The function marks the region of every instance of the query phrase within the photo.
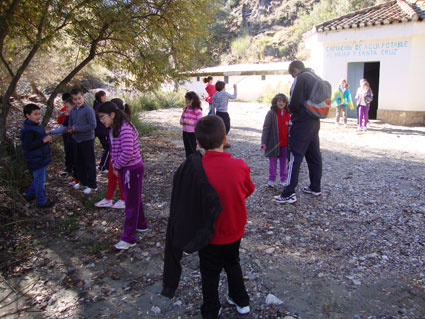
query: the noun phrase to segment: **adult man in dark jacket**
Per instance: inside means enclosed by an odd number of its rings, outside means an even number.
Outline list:
[[[298,183],[298,178],[300,166],[305,155],[308,166],[310,181],[310,186],[302,188],[304,192],[315,196],[321,196],[321,186],[322,164],[319,141],[320,120],[312,118],[306,111],[305,103],[309,98],[316,80],[316,78],[311,69],[306,69],[304,65],[301,61],[293,61],[289,66],[289,73],[295,78],[290,92],[289,107],[291,115],[292,126],[289,133],[289,150],[290,154],[288,172],[288,184],[280,195],[274,197],[275,201],[279,203],[297,203],[295,189]]]

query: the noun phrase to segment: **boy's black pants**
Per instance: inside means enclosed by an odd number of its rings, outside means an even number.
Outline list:
[[[65,160],[65,169],[67,173],[71,174],[75,174],[74,170],[73,147],[73,141],[70,133],[63,133],[62,136],[64,144]]]
[[[186,154],[186,158],[190,156],[191,154],[196,152],[196,140],[195,133],[191,132],[187,132],[183,131],[183,140]]]
[[[76,171],[77,178],[82,186],[86,186],[92,188],[97,188],[96,177],[96,166],[94,148],[94,139],[85,141],[79,142],[74,141],[74,160]]]
[[[305,156],[309,171],[310,184],[309,187],[316,192],[321,192],[322,162],[319,139],[320,120],[311,119],[304,122],[294,123],[289,133],[289,152],[288,175],[288,186],[286,186],[281,195],[282,197],[286,197],[294,193],[298,182],[299,170],[303,159]]]
[[[226,134],[227,136],[230,130],[230,117],[228,113],[229,112],[216,112],[216,115],[220,117],[223,121],[225,125],[226,130]]]
[[[235,303],[242,307],[249,305],[249,297],[245,288],[240,262],[239,255],[240,239],[232,243],[221,245],[214,245],[210,244],[199,251],[200,263],[200,268],[202,283],[203,303],[201,310],[203,318],[216,318],[220,308],[218,291],[220,274],[223,268],[225,269],[228,281],[228,293]]]

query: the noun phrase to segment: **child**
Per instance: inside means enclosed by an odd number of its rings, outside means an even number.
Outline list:
[[[73,146],[74,148],[72,136],[68,127],[69,123],[69,115],[74,106],[70,93],[65,93],[68,97],[68,99],[64,100],[65,113],[60,116],[65,116],[64,118],[59,120],[59,116],[57,121],[63,123],[58,129],[52,130],[48,133],[49,135],[62,134],[64,145],[65,159],[66,171],[67,175],[72,175],[72,180],[69,184],[73,186],[78,183],[78,179],[76,177],[76,171],[74,163],[73,154]]]
[[[358,126],[357,130],[367,130],[368,113],[370,108],[370,104],[373,100],[373,94],[369,84],[367,80],[363,79],[361,80],[360,81],[360,86],[357,91],[356,97],[356,101],[358,108]],[[362,119],[364,119],[364,127],[362,127]]]
[[[99,106],[98,112],[100,119],[105,126],[111,129],[112,133],[111,150],[111,157],[113,173],[121,178],[124,193],[125,203],[125,217],[124,231],[119,242],[113,246],[117,249],[127,249],[136,245],[137,232],[142,232],[148,230],[148,226],[145,218],[142,198],[141,194],[144,168],[140,153],[137,130],[124,113],[113,102],[105,102]]]
[[[202,110],[200,100],[198,95],[195,92],[191,91],[186,93],[185,98],[186,102],[186,106],[184,110],[180,119],[180,125],[183,125],[183,140],[186,154],[186,158],[190,155],[196,151],[196,140],[194,130],[196,122],[202,117]]]
[[[92,192],[97,190],[96,173],[96,168],[94,148],[94,130],[96,127],[96,120],[94,110],[85,103],[83,93],[81,89],[76,88],[71,91],[71,95],[75,106],[70,112],[69,127],[71,131],[74,144],[74,164],[76,168],[76,176],[80,183],[73,185],[74,189],[79,189],[81,185],[85,186],[84,194],[89,194]]]
[[[227,113],[228,107],[228,100],[237,98],[237,85],[235,84],[233,85],[234,89],[234,93],[235,94],[231,95],[225,91],[225,82],[221,81],[216,81],[215,87],[217,91],[214,95],[212,101],[212,106],[216,111],[216,115],[222,118],[224,122],[226,130],[226,137],[230,129],[230,118],[228,112]],[[224,146],[224,148],[229,148],[230,146],[227,142]]]
[[[252,194],[255,188],[250,176],[250,170],[246,163],[241,159],[232,158],[230,153],[223,152],[223,148],[226,143],[226,137],[225,126],[221,118],[212,115],[201,118],[196,124],[195,133],[198,145],[206,151],[202,159],[202,164],[209,182],[218,194],[223,209],[217,218],[214,235],[208,245],[199,251],[203,299],[201,310],[203,318],[217,318],[220,311],[220,305],[218,293],[219,280],[221,271],[225,269],[228,280],[228,289],[227,300],[231,305],[235,305],[238,312],[244,314],[249,312],[249,297],[245,289],[239,258],[239,246],[245,230],[246,218],[246,208],[245,199]]]
[[[101,123],[98,115],[97,110],[100,104],[104,103],[106,100],[106,93],[102,90],[95,93],[95,100],[93,106],[94,112],[95,110],[96,121],[95,138],[96,136],[99,140],[103,149],[102,156],[98,167],[101,172],[107,172],[108,170],[110,158],[109,146],[108,137],[108,129]]]
[[[270,110],[267,114],[264,122],[261,140],[261,147],[265,152],[265,156],[269,158],[269,177],[267,185],[269,187],[273,187],[276,179],[277,165],[277,160],[279,157],[280,169],[280,181],[282,186],[286,186],[287,174],[287,160],[288,138],[288,132],[290,117],[288,106],[288,99],[284,94],[278,93],[272,100],[272,105]]]
[[[52,137],[47,135],[43,127],[39,125],[41,116],[40,108],[35,104],[26,104],[23,111],[26,118],[20,132],[20,138],[26,161],[29,168],[33,174],[33,180],[31,185],[24,195],[24,198],[29,201],[36,199],[37,207],[44,208],[52,207],[55,203],[46,197],[45,193],[44,184],[46,177],[46,169],[51,160],[49,143],[52,141]]]
[[[117,209],[125,209],[125,200],[120,177],[114,174],[111,161],[109,161],[108,174],[108,180],[107,189],[106,193],[105,198],[100,201],[95,203],[94,206],[99,207],[109,207]],[[131,107],[122,100],[117,98],[111,100],[111,102],[115,104],[120,110],[124,111],[128,118],[131,118]],[[112,199],[116,189],[117,183],[118,185],[120,194],[120,198],[117,202],[113,203]],[[109,133],[109,144],[111,144],[113,139],[112,135],[112,131],[107,128]],[[111,149],[111,145],[109,145],[109,149]]]
[[[71,137],[71,134],[65,131],[62,135],[64,145],[65,157],[65,171],[61,172],[60,175],[62,176],[71,175],[72,173],[72,167],[73,163],[72,154],[72,150],[70,153],[69,150],[70,146],[69,141]],[[59,115],[57,116],[57,120],[58,124],[63,125],[66,118],[69,114],[67,111],[66,101],[70,99],[71,99],[71,97],[70,93],[64,93],[62,96],[62,100],[64,104],[63,106],[59,111]]]
[[[208,94],[208,95],[205,99],[206,102],[209,103],[209,110],[208,115],[215,115],[215,110],[212,106],[212,99],[213,95],[217,92],[215,88],[215,85],[212,84],[213,80],[213,76],[209,76],[205,78],[204,77],[203,81],[206,85],[205,89]]]
[[[343,115],[344,127],[347,127],[347,107],[348,105],[352,111],[354,108],[352,101],[351,92],[350,94],[349,86],[346,81],[345,79],[341,81],[339,88],[335,91],[333,96],[331,102],[336,105],[337,110],[336,111],[336,126],[339,126],[339,121],[341,113],[342,111]]]

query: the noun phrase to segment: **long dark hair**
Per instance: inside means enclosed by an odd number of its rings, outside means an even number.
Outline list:
[[[130,122],[126,114],[122,111],[119,108],[116,104],[110,101],[101,104],[98,109],[98,113],[102,113],[110,115],[112,113],[116,114],[113,120],[113,122],[112,133],[113,137],[118,137],[120,133],[121,128],[124,123],[125,122],[129,123],[132,128],[135,129],[134,125]]]
[[[208,77],[203,78],[203,82],[206,83],[207,83],[211,80],[213,80],[213,77],[212,76],[208,76]]]
[[[115,98],[111,100],[111,102],[116,104],[120,110],[124,112],[130,120],[131,116],[131,106],[124,102],[122,99],[118,98]]]
[[[278,93],[272,100],[272,104],[271,109],[274,111],[276,111],[278,108],[277,104],[278,100],[282,99],[286,104],[284,108],[287,112],[289,112],[288,105],[288,99],[286,95],[281,93]]]
[[[186,93],[185,98],[193,101],[190,107],[189,108],[194,110],[197,109],[197,108],[202,110],[201,103],[199,97],[195,92],[191,91],[190,91]]]

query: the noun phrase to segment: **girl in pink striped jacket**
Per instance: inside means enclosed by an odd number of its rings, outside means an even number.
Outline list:
[[[185,98],[186,102],[186,106],[180,119],[180,124],[183,125],[183,141],[186,153],[186,158],[190,155],[196,151],[196,139],[194,131],[195,125],[198,120],[202,117],[202,109],[200,99],[198,95],[195,92],[191,91],[186,93]]]
[[[102,123],[107,127],[111,129],[111,159],[113,171],[116,176],[120,175],[125,201],[125,219],[124,230],[120,240],[114,247],[117,249],[127,249],[136,245],[137,233],[149,230],[144,213],[143,201],[141,196],[144,167],[141,157],[138,141],[138,131],[128,119],[124,112],[119,109],[116,104],[109,102],[105,102],[99,106],[98,111],[99,117]]]

